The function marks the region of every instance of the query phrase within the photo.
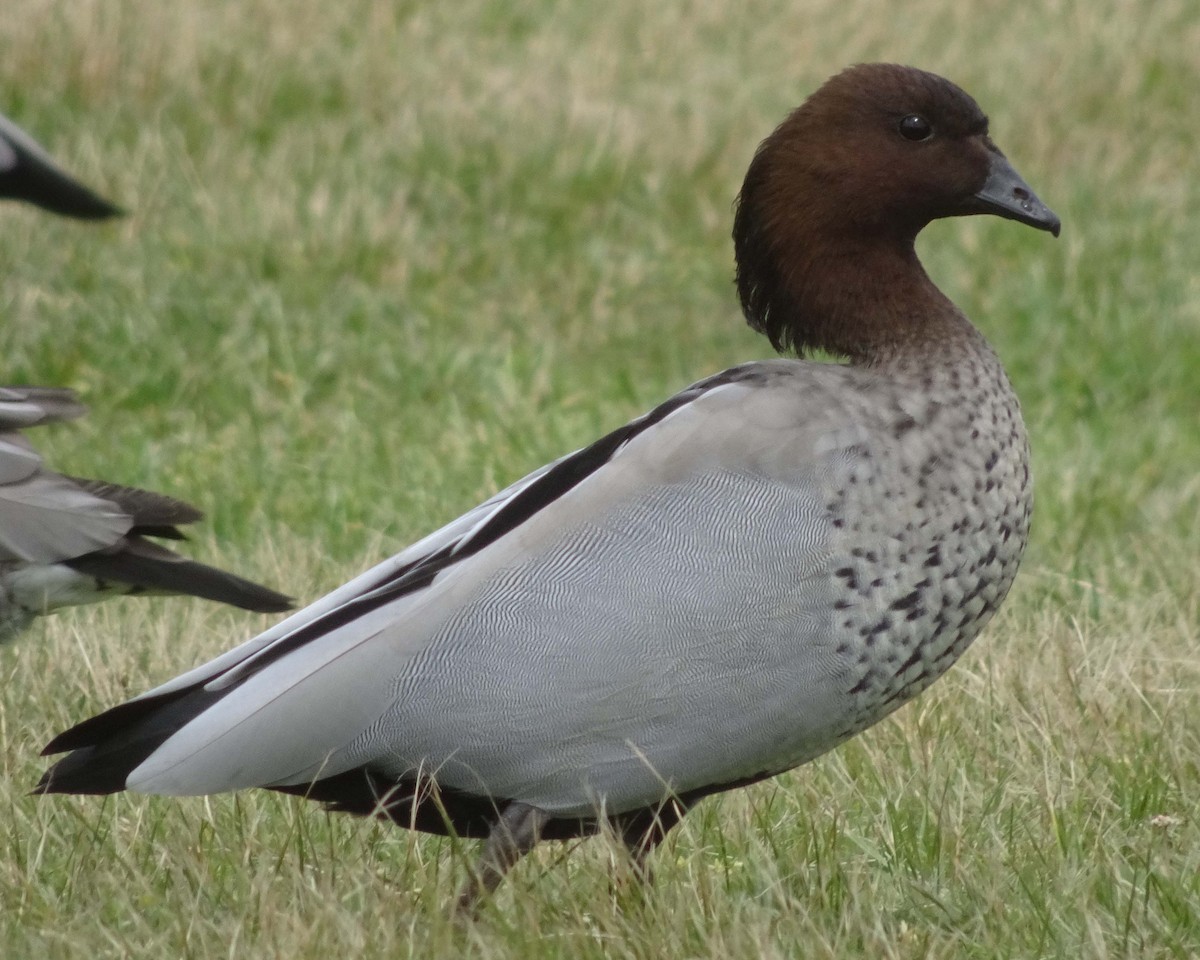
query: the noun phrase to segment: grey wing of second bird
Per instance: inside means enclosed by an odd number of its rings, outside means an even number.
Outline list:
[[[0,564],[19,562],[40,564],[54,563],[113,546],[121,540],[133,525],[133,517],[108,500],[90,492],[74,480],[45,469],[41,457],[19,430],[23,428],[76,418],[86,411],[71,389],[38,387],[0,387]]]
[[[136,488],[60,474],[48,469],[20,429],[79,417],[85,410],[70,389],[45,387],[0,387],[0,642],[14,637],[38,615],[63,606],[88,603],[123,594],[191,595],[259,612],[282,612],[291,608],[290,597],[225,571],[186,558],[146,538],[185,539],[177,527],[202,519],[201,511],[174,497]]]

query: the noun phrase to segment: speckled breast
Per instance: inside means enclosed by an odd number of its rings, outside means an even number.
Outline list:
[[[833,614],[838,653],[849,666],[847,694],[853,701],[838,741],[871,725],[925,689],[954,663],[984,627],[1011,587],[1027,540],[1033,503],[1028,444],[1017,399],[998,360],[986,345],[977,353],[944,370],[928,372],[911,386],[885,390],[865,399],[863,417],[872,419],[875,442],[858,445],[839,461],[829,484],[827,505],[836,531],[834,570],[837,588]]]

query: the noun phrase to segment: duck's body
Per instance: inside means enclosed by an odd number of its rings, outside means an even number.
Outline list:
[[[632,848],[645,852],[697,798],[801,765],[878,720],[936,680],[976,636],[1011,585],[1028,533],[1031,497],[1027,443],[1016,397],[993,350],[919,268],[911,240],[932,217],[989,210],[1057,232],[1057,225],[986,137],[986,121],[967,95],[932,74],[878,65],[852,69],[831,81],[763,144],[747,175],[735,228],[741,297],[750,321],[779,345],[820,346],[849,356],[848,366],[781,360],[746,364],[700,382],[633,423],[522,480],[452,524],[235,651],[60,735],[47,751],[73,750],[43,778],[42,791],[195,794],[258,786],[298,793],[353,812],[386,814],[404,826],[490,837],[479,884],[488,888],[537,839],[578,835],[607,816]],[[918,112],[933,115],[949,145],[922,152],[894,127]],[[858,172],[844,157],[884,155]]]
[[[60,608],[128,594],[188,594],[263,612],[285,612],[291,605],[287,597],[234,575],[187,559],[146,538],[184,539],[178,527],[200,520],[203,514],[192,506],[169,496],[114,484],[62,475],[48,470],[20,430],[77,417],[86,412],[72,391],[64,388],[0,387],[0,644],[13,639],[39,616]]]
[[[70,176],[60,168],[34,139],[7,117],[0,115],[0,197],[24,201],[60,215],[78,219],[101,220],[120,215],[121,210]]]

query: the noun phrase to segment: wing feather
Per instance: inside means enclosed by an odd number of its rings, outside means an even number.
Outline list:
[[[546,464],[498,492],[486,501],[301,610],[274,627],[217,658],[151,690],[135,699],[153,698],[202,684],[219,690],[245,676],[246,670],[264,658],[279,656],[349,622],[364,611],[404,592],[421,579],[413,573],[428,570],[442,560],[440,568],[461,560],[469,545],[476,549],[512,529],[515,524],[506,510],[519,503],[521,519],[527,519],[550,505],[571,486],[558,478],[549,483],[555,470],[566,465],[576,481],[602,468],[629,440],[707,392],[721,386],[753,378],[759,365],[745,365],[696,383],[654,410],[593,444]]]
[[[660,773],[646,769],[631,777],[629,763],[642,764],[629,731],[649,731],[648,749],[665,768],[688,766],[674,743],[688,740],[679,725],[697,723],[697,715],[676,709],[703,677],[728,679],[699,698],[698,707],[750,705],[723,747],[734,778],[762,772],[737,766],[755,763],[753,703],[783,696],[773,684],[795,680],[740,666],[736,652],[751,641],[711,620],[727,608],[745,611],[746,629],[785,631],[811,653],[797,658],[791,670],[830,670],[824,610],[828,532],[817,476],[822,466],[816,452],[829,431],[795,401],[771,388],[789,379],[786,361],[739,367],[687,390],[642,419],[524,478],[478,507],[240,647],[66,733],[46,750],[78,750],[63,762],[80,790],[91,751],[119,774],[121,742],[136,742],[123,783],[143,793],[195,794],[254,786],[291,785],[365,766],[398,776],[411,763],[446,764],[447,783],[470,790],[482,785],[497,795],[534,796],[550,810],[585,806],[591,788],[661,795]],[[148,745],[137,733],[174,704],[196,703]],[[560,733],[576,752],[521,749],[496,737],[525,737],[542,745]],[[753,582],[760,569],[785,578],[761,589]],[[588,589],[614,583],[613,603]],[[672,591],[676,572],[689,591],[681,600]],[[594,771],[603,782],[580,783],[580,770]],[[830,716],[830,704],[814,704],[813,716]],[[462,744],[473,745],[469,759],[455,760]],[[545,698],[548,684],[574,683]],[[657,616],[675,632],[655,634]],[[609,730],[608,736],[580,736],[583,730]],[[787,558],[780,575],[774,551]],[[558,624],[551,637],[538,625]],[[42,788],[54,789],[51,769]]]
[[[39,563],[56,562],[107,548],[118,542],[132,527],[133,519],[115,504],[90,494],[70,479],[48,472],[39,471],[17,482],[0,484],[0,561],[19,561]],[[4,437],[0,442],[0,457],[5,456],[3,444]]]

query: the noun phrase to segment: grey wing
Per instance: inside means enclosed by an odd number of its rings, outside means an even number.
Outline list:
[[[77,399],[74,391],[66,388],[26,387],[0,387],[0,484],[14,483],[29,478],[41,468],[42,460],[30,444],[18,431],[24,428],[79,417],[87,410]]]
[[[109,547],[119,542],[132,525],[131,518],[107,501],[96,498],[64,478],[50,473],[42,473],[17,483],[0,486],[0,561],[17,561],[33,563],[49,563],[71,559]]]
[[[472,587],[470,600],[434,632],[425,649],[391,680],[389,708],[374,725],[325,761],[327,768],[366,766],[395,779],[435,769],[440,783],[471,793],[514,798],[563,814],[586,814],[601,797],[615,813],[653,803],[665,793],[760,776],[804,760],[828,737],[822,726],[837,716],[838,703],[822,694],[834,685],[814,682],[841,669],[830,627],[832,600],[825,509],[811,485],[731,468],[701,473],[661,485],[569,529],[543,549],[498,567]]]
[[[170,695],[197,686],[215,689],[233,685],[255,666],[258,658],[272,654],[276,647],[306,630],[319,629],[325,619],[333,617],[352,604],[388,588],[402,574],[442,551],[451,550],[514,497],[541,477],[564,457],[536,470],[502,490],[481,504],[393,556],[383,561],[262,633],[229,651],[146,692],[130,702]]]
[[[339,623],[271,660],[288,638],[250,644],[191,675],[221,697],[160,743],[126,778],[128,789],[173,794],[204,793],[249,786],[298,784],[365,765],[395,775],[420,767],[441,770],[446,783],[496,796],[517,796],[561,812],[590,808],[596,793],[628,807],[661,795],[664,779],[685,790],[679,777],[694,769],[736,778],[780,757],[778,742],[764,742],[762,716],[781,716],[779,700],[813,687],[804,678],[841,669],[829,631],[828,524],[816,477],[819,431],[769,379],[709,388],[624,442],[604,464],[487,546],[438,572],[427,584]],[[821,731],[778,728],[777,718],[766,737],[790,737],[784,749],[804,754]],[[812,696],[795,710],[829,724],[837,705]],[[695,769],[689,759],[698,751],[718,758]]]
[[[117,545],[134,527],[150,535],[180,536],[172,525],[193,522],[201,517],[200,511],[174,498],[128,487],[60,475],[44,468],[42,459],[19,429],[76,418],[87,412],[69,387],[0,387],[0,561],[47,563],[68,560]]]
[[[13,561],[48,563],[72,558],[109,547],[120,541],[133,524],[132,518],[115,504],[90,493],[73,480],[42,469],[41,459],[20,433],[0,433],[0,562]]]
[[[18,429],[78,416],[85,411],[71,390],[56,388],[0,388],[0,566],[8,602],[14,610],[49,609],[102,598],[117,583],[121,592],[188,594],[260,612],[279,612],[291,609],[290,598],[240,577],[180,556],[144,538],[185,539],[178,527],[202,519],[200,510],[173,497],[133,487],[57,474],[44,468],[42,459]]]

